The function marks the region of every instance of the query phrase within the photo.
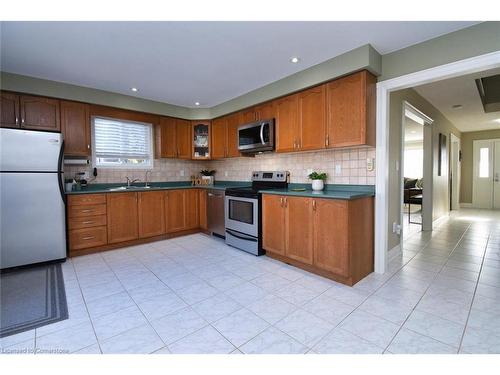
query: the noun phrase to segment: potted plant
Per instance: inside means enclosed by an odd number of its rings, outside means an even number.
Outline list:
[[[202,180],[205,180],[207,184],[212,185],[214,184],[214,176],[216,172],[216,170],[201,170],[200,173],[202,176]]]
[[[312,180],[312,189],[315,191],[320,191],[324,189],[324,182],[327,178],[327,174],[325,173],[324,173],[313,172],[308,175],[308,178]]]

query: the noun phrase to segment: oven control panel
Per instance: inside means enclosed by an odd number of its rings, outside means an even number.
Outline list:
[[[284,182],[289,182],[290,173],[287,171],[256,171],[252,172],[252,181],[257,181],[261,182],[261,181]]]

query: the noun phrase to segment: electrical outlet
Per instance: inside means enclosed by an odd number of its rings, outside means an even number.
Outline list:
[[[224,171],[224,176],[227,177],[228,177],[228,171]]]
[[[401,225],[397,224],[399,223],[393,222],[392,231],[394,233],[398,235],[402,234],[401,233]]]
[[[183,177],[185,176],[185,171],[184,170],[180,170],[180,176]]]
[[[367,171],[373,171],[374,169],[374,158],[367,158],[367,162],[366,167],[367,165]]]
[[[342,173],[342,169],[341,164],[336,164],[335,167],[335,175],[340,176]]]

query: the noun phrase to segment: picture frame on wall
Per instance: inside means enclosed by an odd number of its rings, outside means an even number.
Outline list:
[[[445,167],[447,164],[447,154],[446,149],[447,139],[445,134],[439,133],[439,142],[438,163],[438,176],[442,176],[445,172]]]

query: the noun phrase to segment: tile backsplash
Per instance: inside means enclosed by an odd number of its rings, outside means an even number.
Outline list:
[[[367,158],[375,158],[375,147],[359,147],[350,149],[332,150],[327,150],[308,152],[283,154],[279,153],[266,153],[257,155],[253,157],[243,157],[227,159],[216,161],[198,161],[167,159],[155,159],[150,181],[158,182],[165,181],[188,181],[191,175],[197,175],[201,169],[216,169],[216,180],[235,181],[249,181],[253,170],[285,170],[290,171],[292,183],[304,183],[308,182],[307,176],[311,170],[328,173],[327,184],[375,184],[375,170],[367,171]],[[138,178],[143,182],[146,170],[98,169],[98,177],[94,180],[90,179],[90,183],[105,183],[126,182],[126,175],[132,179]],[[92,166],[84,166],[66,165],[64,169],[66,178],[74,177],[75,173],[86,170],[92,178]]]
[[[206,162],[174,159],[155,159],[152,171],[149,181],[155,182],[176,181],[185,181],[189,180],[191,175],[197,175],[206,166]],[[90,183],[116,183],[125,182],[127,176],[131,179],[139,179],[144,182],[146,170],[142,169],[120,169],[98,168],[98,177],[94,180],[89,180]],[[93,177],[92,172],[93,168],[89,166],[65,165],[64,172],[66,178],[73,178],[77,172],[88,172],[90,177]]]
[[[328,173],[327,184],[375,184],[375,170],[367,172],[367,158],[375,158],[375,147],[363,147],[340,150],[328,150],[309,152],[283,154],[279,153],[269,153],[259,154],[254,157],[242,157],[209,162],[209,168],[217,171],[215,180],[240,181],[249,181],[253,170],[283,170],[290,171],[291,178],[290,183],[305,183],[309,182],[307,177],[311,170]],[[340,169],[336,174],[336,166]]]

